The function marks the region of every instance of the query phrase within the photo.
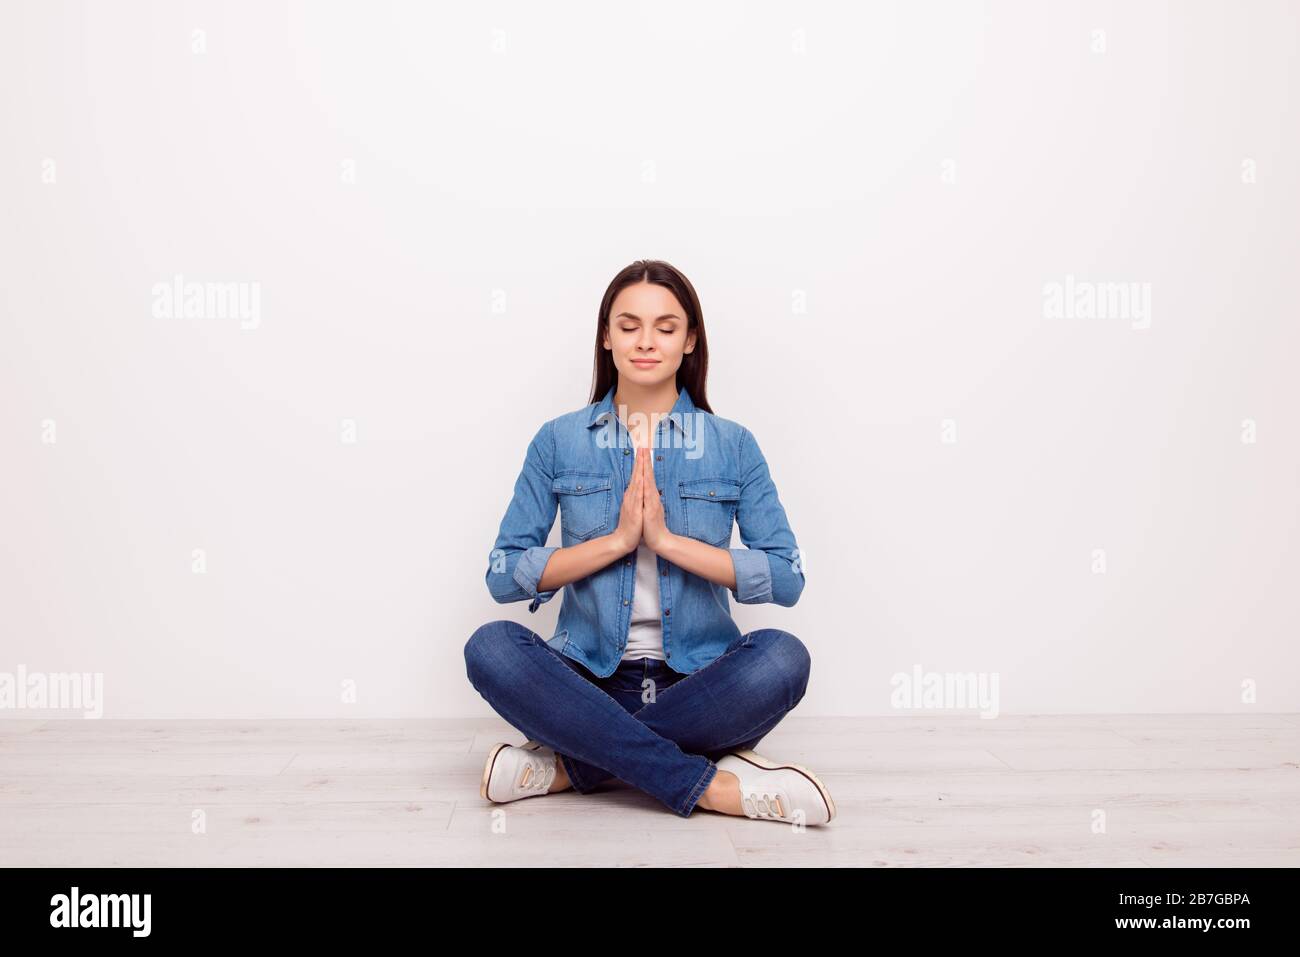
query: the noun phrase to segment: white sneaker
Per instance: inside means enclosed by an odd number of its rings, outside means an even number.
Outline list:
[[[824,785],[807,769],[797,765],[775,763],[750,750],[741,750],[726,755],[716,762],[718,769],[735,774],[739,781],[742,809],[749,818],[793,823],[801,811],[804,825],[827,824],[836,814],[835,805]]]
[[[514,746],[504,743],[496,743],[490,751],[485,764],[480,790],[481,797],[498,804],[547,793],[557,774],[557,756],[553,749],[531,740],[520,746]]]

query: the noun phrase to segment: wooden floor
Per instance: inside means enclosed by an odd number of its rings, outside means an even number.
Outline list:
[[[1265,714],[997,717],[788,718],[763,741],[759,752],[809,767],[828,785],[840,813],[831,825],[803,829],[700,811],[682,819],[645,794],[619,782],[587,796],[568,792],[496,806],[481,800],[477,792],[485,753],[494,740],[522,743],[523,737],[498,720],[422,721],[221,721],[7,720],[0,723],[0,866],[286,865],[945,866],[1300,866],[1300,716]]]

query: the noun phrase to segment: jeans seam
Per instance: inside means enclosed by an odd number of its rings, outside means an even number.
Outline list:
[[[717,774],[717,764],[706,757],[707,764],[703,773],[677,812],[680,816],[689,817],[700,797]]]

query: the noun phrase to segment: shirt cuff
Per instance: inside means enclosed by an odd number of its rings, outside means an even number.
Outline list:
[[[772,601],[772,576],[767,553],[763,550],[747,548],[733,548],[728,550],[732,557],[736,580],[736,585],[733,591],[738,602],[743,603],[759,603]]]
[[[540,604],[547,602],[557,593],[558,589],[539,592],[537,586],[550,556],[559,547],[551,546],[534,546],[526,549],[521,553],[514,572],[514,580],[533,600],[528,607],[529,612],[534,612]]]

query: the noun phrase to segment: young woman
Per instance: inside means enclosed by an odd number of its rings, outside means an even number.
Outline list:
[[[543,423],[531,441],[489,560],[485,583],[497,603],[530,600],[530,613],[564,589],[556,633],[548,640],[512,620],[495,620],[476,629],[464,648],[469,681],[504,719],[530,739],[523,747],[499,743],[490,748],[480,788],[483,798],[500,803],[572,788],[587,794],[612,777],[630,783],[685,818],[696,808],[759,819],[824,825],[836,811],[826,787],[807,769],[766,759],[751,750],[804,697],[811,661],[804,644],[791,633],[769,627],[742,634],[730,614],[728,594],[744,604],[794,605],[804,586],[803,562],[761,450],[749,429],[712,413],[705,396],[708,355],[702,312],[694,287],[679,271],[661,261],[638,261],[616,275],[600,303],[595,348],[596,378],[590,405]],[[559,509],[562,546],[545,545]],[[734,521],[745,548],[730,548]]]

